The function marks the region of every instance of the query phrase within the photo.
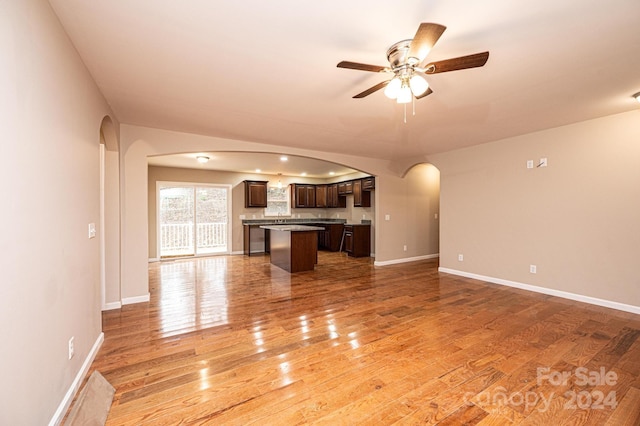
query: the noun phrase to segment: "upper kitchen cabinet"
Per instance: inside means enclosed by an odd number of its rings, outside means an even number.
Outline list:
[[[367,191],[363,190],[363,180],[359,179],[354,181],[353,182],[354,207],[371,207],[371,191],[369,190]]]
[[[327,185],[321,184],[315,186],[315,207],[320,208],[326,208],[327,206]]]
[[[364,178],[362,180],[362,190],[365,191],[370,191],[375,189],[375,177],[371,176],[370,177]]]
[[[316,186],[312,184],[291,184],[292,207],[297,208],[316,208]]]
[[[352,194],[353,192],[353,181],[347,181],[343,182],[339,182],[338,185],[338,195],[343,195]]]
[[[264,181],[244,180],[245,190],[245,208],[253,208],[251,207],[266,208],[267,206],[267,187],[268,181]]]
[[[346,197],[338,195],[338,183],[332,184],[327,184],[327,208],[346,208]]]

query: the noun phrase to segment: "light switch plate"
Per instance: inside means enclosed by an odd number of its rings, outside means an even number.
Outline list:
[[[88,226],[88,238],[91,239],[96,237],[96,230],[95,223],[89,223]]]

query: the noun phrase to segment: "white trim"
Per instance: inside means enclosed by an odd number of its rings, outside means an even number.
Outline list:
[[[64,397],[50,421],[49,426],[59,425],[63,419],[77,392],[79,387],[87,373],[89,368],[98,352],[104,340],[104,333],[101,332],[86,358],[82,366]]]
[[[150,293],[147,293],[146,295],[130,297],[121,299],[122,305],[126,305],[138,303],[149,302],[150,300]]]
[[[374,266],[385,266],[389,265],[396,264],[411,262],[422,260],[430,259],[439,257],[439,253],[435,253],[437,254],[432,254],[412,257],[408,258],[395,259],[386,261],[374,261]]]
[[[149,263],[153,263],[158,262],[161,260],[158,258],[149,258],[148,261]]]
[[[233,255],[244,255],[244,251],[242,250],[238,251],[234,251],[229,254]]]
[[[120,309],[122,307],[122,303],[118,301],[117,302],[113,302],[105,303],[102,308],[102,311],[112,310],[116,309]]]
[[[549,295],[609,308],[636,314],[640,314],[640,306],[629,305],[618,302],[558,290],[497,278],[485,276],[477,274],[446,268],[440,267],[437,271],[442,272],[497,284]]]

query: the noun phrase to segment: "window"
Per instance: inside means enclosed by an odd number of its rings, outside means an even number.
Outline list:
[[[290,216],[290,206],[289,185],[280,188],[275,186],[267,188],[267,206],[264,211],[264,216]]]
[[[230,253],[230,226],[229,213],[231,209],[230,185],[197,184],[158,182],[157,187],[158,249],[160,258],[203,255],[221,253]]]

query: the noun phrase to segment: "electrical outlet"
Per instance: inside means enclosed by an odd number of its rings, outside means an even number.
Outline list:
[[[407,251],[407,245],[404,245],[403,248],[404,251]]]
[[[391,215],[387,214],[385,216],[385,221],[390,221],[390,216]]]
[[[531,169],[534,167],[534,163],[533,160],[527,160],[526,164],[527,168],[527,169]]]
[[[463,261],[464,257],[463,258],[463,254],[458,254],[458,261]]]
[[[536,274],[537,272],[537,266],[535,265],[530,265],[530,273],[532,274]]]
[[[70,361],[74,355],[74,338],[73,336],[69,339],[68,344],[68,357]]]
[[[435,213],[434,215],[434,219],[436,219],[437,221],[438,217],[438,213]]]

